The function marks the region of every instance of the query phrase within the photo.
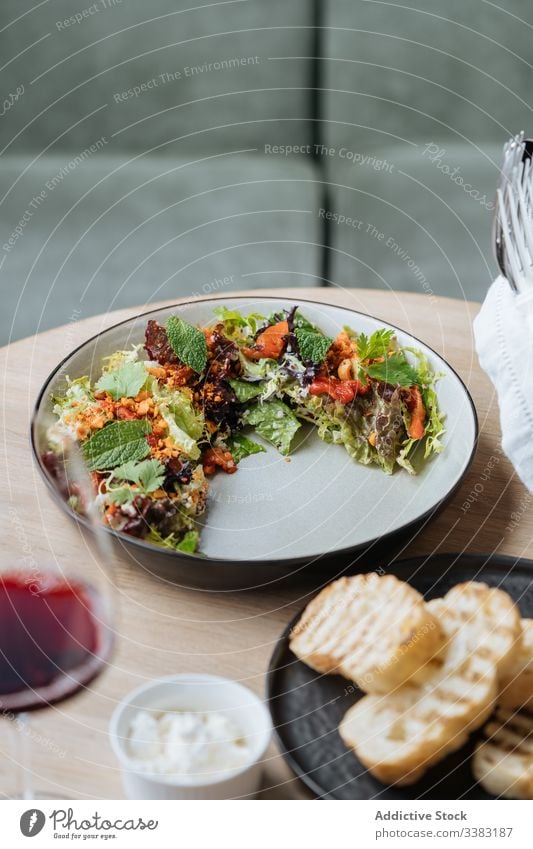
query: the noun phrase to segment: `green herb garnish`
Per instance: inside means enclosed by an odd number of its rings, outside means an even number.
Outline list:
[[[207,346],[204,334],[197,328],[176,316],[170,316],[166,324],[166,330],[169,341],[172,348],[177,357],[196,372],[200,374],[205,368],[207,361]]]
[[[321,363],[324,359],[333,341],[331,337],[326,336],[317,331],[301,328],[296,328],[295,333],[301,358],[304,360],[309,360],[316,364]]]
[[[96,384],[96,389],[101,392],[105,391],[115,400],[119,400],[123,397],[134,397],[139,393],[147,378],[147,373],[143,362],[127,363],[116,370],[105,372]]]
[[[102,429],[96,432],[86,441],[82,445],[84,458],[89,471],[112,469],[121,464],[131,461],[142,460],[149,452],[149,446],[145,438],[152,428],[146,420],[134,420],[132,421],[119,421],[108,424]]]
[[[165,478],[166,472],[165,467],[158,459],[148,459],[140,462],[130,461],[123,464],[115,469],[113,473],[114,477],[119,480],[127,480],[137,484],[140,490],[146,494],[150,493],[160,488]]]
[[[376,359],[388,355],[391,342],[394,335],[394,330],[381,329],[376,331],[369,337],[363,333],[357,334],[357,351],[358,359],[362,362],[372,359]]]
[[[419,377],[418,373],[406,360],[402,354],[393,354],[382,362],[363,367],[363,372],[370,377],[394,385],[399,385],[403,387],[410,387],[419,383]]]

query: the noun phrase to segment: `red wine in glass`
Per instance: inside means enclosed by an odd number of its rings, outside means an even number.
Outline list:
[[[14,712],[31,710],[64,700],[84,687],[101,672],[110,654],[113,642],[111,629],[106,621],[104,601],[95,590],[81,581],[45,572],[38,579],[23,572],[2,572],[0,576],[0,706],[2,710]]]

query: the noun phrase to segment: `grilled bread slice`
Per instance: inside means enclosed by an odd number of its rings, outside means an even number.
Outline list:
[[[522,638],[522,630],[519,610],[506,592],[482,583],[470,581],[453,587],[442,599],[436,599],[428,602],[428,608],[444,623],[447,633],[454,634],[460,631],[471,652],[475,652],[494,662],[498,675],[502,676],[513,665],[519,654]]]
[[[476,778],[488,792],[494,795],[514,799],[533,800],[533,713],[529,711],[513,712],[500,707],[484,729],[485,741],[479,744],[473,757],[473,771]]]
[[[340,674],[353,681],[367,693],[386,693],[410,681],[422,680],[428,675],[427,662],[441,650],[444,643],[444,636],[437,620],[428,610],[421,595],[413,588],[391,575],[380,576],[375,573],[341,578],[328,586],[309,604],[291,634],[290,647],[297,657],[315,670],[323,673]]]
[[[498,704],[505,708],[525,707],[533,711],[533,619],[523,619],[521,623],[522,629],[522,639],[517,655],[509,667],[500,679],[500,693],[498,697]]]
[[[431,678],[419,685],[408,685],[387,696],[366,695],[347,712],[341,723],[339,733],[346,745],[353,748],[358,758],[376,778],[385,783],[395,783],[402,786],[411,784],[419,779],[426,769],[465,743],[469,732],[483,724],[493,710],[497,689],[495,665],[483,657],[470,653],[459,635],[450,637],[450,648],[439,670],[437,660],[430,663],[434,668]]]

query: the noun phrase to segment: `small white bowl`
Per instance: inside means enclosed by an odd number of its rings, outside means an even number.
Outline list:
[[[126,797],[130,799],[231,799],[255,794],[260,786],[262,762],[272,736],[272,725],[269,713],[262,701],[247,688],[231,680],[209,674],[177,674],[150,682],[134,690],[118,704],[110,720],[110,734],[112,747],[122,767],[122,780]],[[243,766],[219,778],[207,775],[204,780],[180,778],[140,771],[125,749],[133,717],[138,711],[147,709],[154,711],[219,711],[232,720],[246,738],[249,748],[249,758]]]

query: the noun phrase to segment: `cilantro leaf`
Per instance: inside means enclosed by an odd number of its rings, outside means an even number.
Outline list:
[[[361,362],[371,359],[375,359],[387,355],[394,334],[394,330],[381,329],[376,331],[369,337],[363,333],[357,334],[357,349],[358,357]]]
[[[139,393],[147,378],[147,373],[143,362],[137,362],[135,363],[127,363],[121,367],[115,370],[105,372],[96,384],[96,388],[99,392],[106,391],[115,400],[119,400],[123,397],[134,397]]]
[[[135,498],[136,492],[128,487],[120,487],[120,488],[109,490],[106,495],[108,500],[120,506],[130,502]]]
[[[141,460],[149,453],[149,446],[145,438],[152,428],[146,420],[134,420],[112,422],[96,432],[82,444],[82,450],[87,467],[89,471],[104,470],[111,469],[128,461]]]
[[[243,434],[236,432],[227,441],[228,448],[231,452],[234,459],[237,464],[244,458],[253,454],[265,452],[264,447],[243,435]]]
[[[246,410],[242,421],[254,427],[258,434],[275,445],[279,452],[283,455],[289,454],[292,440],[301,424],[288,406],[279,400],[273,400],[262,403],[258,403]]]
[[[403,354],[394,354],[387,358],[381,363],[376,363],[365,367],[364,370],[369,377],[383,381],[389,384],[409,387],[419,382],[419,376],[417,371],[406,360]]]
[[[127,480],[137,484],[143,493],[147,494],[160,488],[165,478],[166,472],[165,467],[158,459],[148,459],[140,462],[129,461],[116,468],[113,473],[114,477],[121,480]]]
[[[201,373],[205,368],[207,361],[207,346],[204,334],[197,328],[176,316],[170,316],[166,324],[166,330],[169,342],[174,352],[178,358],[196,372]]]
[[[258,396],[262,392],[264,387],[263,384],[256,382],[249,382],[237,379],[229,379],[228,382],[234,392],[239,403],[245,403],[253,398]]]
[[[316,364],[321,363],[324,359],[333,341],[332,337],[328,337],[317,331],[301,328],[296,328],[295,333],[301,358],[304,360],[310,360]]]

